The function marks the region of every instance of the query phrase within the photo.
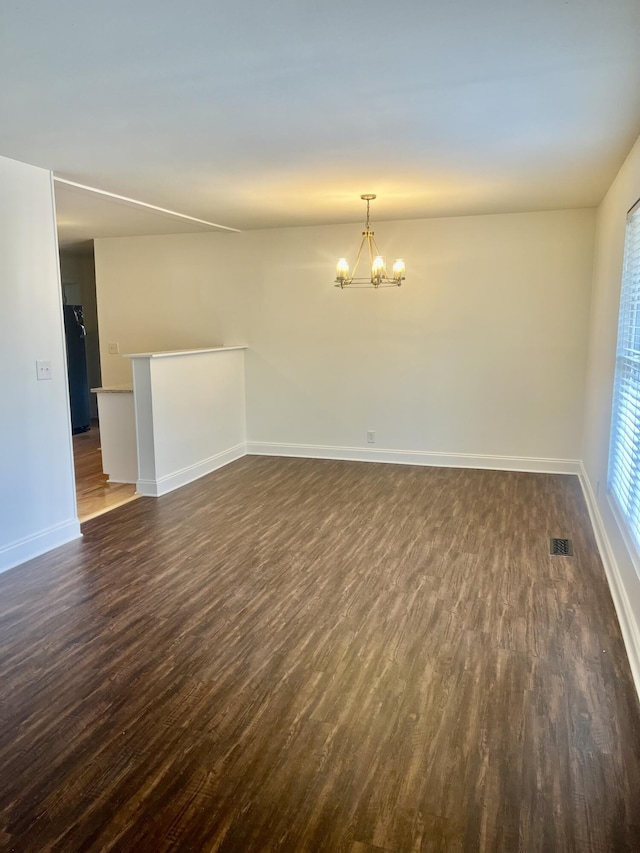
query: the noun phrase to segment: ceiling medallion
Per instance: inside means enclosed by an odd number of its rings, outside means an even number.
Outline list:
[[[384,259],[381,255],[374,238],[374,233],[370,226],[370,202],[376,198],[376,194],[362,194],[361,199],[366,201],[367,207],[365,229],[362,233],[362,238],[352,276],[349,272],[349,264],[345,258],[341,258],[337,264],[337,268],[335,286],[343,289],[348,286],[357,287],[399,287],[404,279],[405,265],[403,259],[396,259],[393,266],[392,275],[388,276]],[[368,250],[370,270],[370,276],[358,277],[356,274],[365,244]]]

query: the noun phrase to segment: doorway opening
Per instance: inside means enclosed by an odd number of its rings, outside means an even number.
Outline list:
[[[97,395],[90,390],[101,387],[101,375],[93,240],[70,248],[61,248],[60,262],[67,359],[78,517],[83,522],[136,498],[135,483],[111,483],[103,472]]]

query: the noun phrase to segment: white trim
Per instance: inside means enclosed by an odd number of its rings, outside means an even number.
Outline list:
[[[638,545],[630,528],[627,520],[619,504],[615,493],[607,489],[606,499],[610,509],[622,538],[624,542],[630,559],[639,578],[640,578],[640,554],[638,550]]]
[[[72,181],[53,175],[53,180],[58,183],[112,199],[143,208],[159,213],[226,231],[240,233],[238,229],[222,225],[205,220],[128,197],[104,190]]]
[[[78,519],[64,522],[12,543],[0,550],[0,573],[12,568],[82,536]]]
[[[352,447],[287,444],[268,442],[247,442],[247,453],[251,455],[262,455],[389,463],[394,464],[499,470],[544,473],[579,474],[581,464],[579,460],[497,456],[475,454],[441,453],[426,451],[411,451]]]
[[[64,366],[64,376],[68,376],[68,356],[66,344],[66,335],[64,321],[62,278],[61,273],[55,197],[54,176],[50,170],[49,175],[52,232],[55,246],[55,261],[57,284],[57,295],[59,339]],[[69,454],[69,474],[71,481],[74,518],[78,525],[78,536],[80,535],[78,514],[76,480],[74,460],[74,450],[71,416],[69,384],[66,380],[62,382],[67,422],[67,442]]]
[[[137,493],[142,496],[159,497],[196,480],[246,455],[246,444],[242,442],[205,460],[171,473],[155,480],[143,479],[138,479],[136,486]]]
[[[616,612],[620,626],[634,682],[639,699],[640,697],[640,629],[635,619],[609,538],[587,473],[582,461],[580,467],[579,479],[585,499]]]

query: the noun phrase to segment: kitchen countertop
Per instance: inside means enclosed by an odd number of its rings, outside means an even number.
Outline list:
[[[89,389],[94,393],[132,393],[133,389],[132,385],[124,384],[120,384],[122,385],[105,386]]]

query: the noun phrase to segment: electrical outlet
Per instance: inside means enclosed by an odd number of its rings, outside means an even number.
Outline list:
[[[119,354],[119,343],[115,342],[111,342],[109,343],[108,344],[108,353],[111,354]]]
[[[375,431],[373,430],[368,430],[366,435],[367,437],[367,443],[371,444],[375,443]]]

